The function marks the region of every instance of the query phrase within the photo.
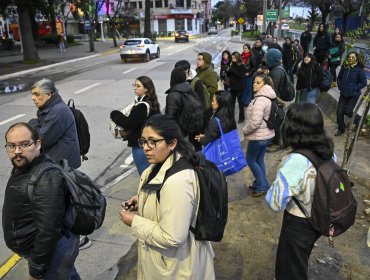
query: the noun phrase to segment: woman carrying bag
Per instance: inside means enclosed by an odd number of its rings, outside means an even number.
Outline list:
[[[273,129],[269,129],[265,120],[268,120],[271,109],[271,99],[276,99],[276,94],[272,87],[273,85],[272,79],[266,75],[260,74],[255,77],[253,86],[254,98],[249,105],[247,109],[246,116],[247,121],[243,129],[244,135],[248,142],[246,157],[248,164],[255,178],[252,185],[249,186],[252,192],[252,197],[257,197],[263,195],[269,188],[269,184],[266,177],[266,172],[264,158],[267,147],[272,138],[276,135]]]
[[[111,120],[118,126],[127,132],[125,138],[128,142],[128,146],[132,148],[132,153],[135,165],[140,176],[144,170],[149,166],[149,164],[144,154],[142,147],[139,147],[138,140],[141,135],[141,129],[146,119],[153,114],[160,113],[160,107],[153,82],[148,76],[139,76],[133,85],[135,94],[135,99],[134,106],[132,106],[127,116],[122,111],[116,110],[112,111],[110,115]]]

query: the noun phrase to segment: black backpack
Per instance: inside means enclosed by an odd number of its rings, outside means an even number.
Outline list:
[[[173,166],[167,170],[162,184],[157,191],[157,197],[160,202],[160,190],[166,179],[178,172],[187,169],[194,169],[197,174],[200,186],[200,199],[195,228],[190,227],[190,231],[193,233],[196,240],[205,240],[217,242],[222,240],[227,221],[228,209],[228,195],[226,178],[223,173],[219,171],[216,165],[212,162],[205,159],[203,155],[199,153],[199,163],[196,167],[184,158],[181,158],[175,162]]]
[[[85,155],[88,153],[90,146],[90,138],[89,127],[87,122],[86,119],[81,111],[75,108],[74,100],[71,98],[68,102],[68,106],[71,110],[75,119],[78,137],[79,141],[80,149],[80,155],[82,156],[82,160],[88,160],[88,157]]]
[[[200,133],[203,128],[203,121],[204,109],[202,104],[197,94],[192,90],[188,92],[180,92],[182,100],[183,107],[182,107],[179,120],[179,124],[181,128],[185,133],[190,134]]]
[[[343,233],[354,224],[357,208],[357,203],[352,192],[352,184],[348,176],[347,171],[343,169],[331,159],[332,160],[325,160],[318,156],[314,152],[307,150],[294,150],[293,152],[301,154],[310,160],[315,167],[317,171],[316,183],[312,205],[310,221],[314,229],[322,234],[322,235],[332,237],[337,236]],[[296,198],[293,198],[306,217],[309,217],[302,206]],[[334,244],[331,238],[331,242],[330,246]]]
[[[264,119],[269,129],[275,129],[279,128],[282,124],[284,120],[285,116],[284,105],[278,102],[276,98],[275,99],[271,99],[265,96],[259,96],[256,98],[260,97],[264,97],[270,99],[271,103],[270,114],[268,120]]]
[[[105,217],[106,207],[106,199],[100,190],[99,186],[93,182],[91,178],[81,171],[69,167],[67,160],[63,160],[60,165],[50,161],[42,163],[34,168],[28,184],[28,194],[32,204],[33,196],[33,192],[35,187],[42,174],[48,170],[57,169],[61,171],[65,181],[67,194],[65,215],[63,222],[65,227],[75,234],[84,235],[89,235],[95,230],[101,227]]]
[[[290,102],[290,101],[294,100],[296,92],[295,89],[294,83],[287,74],[284,68],[280,66],[278,66],[283,72],[284,70],[285,77],[284,81],[284,85],[283,89],[278,93],[280,94],[279,98],[286,102]]]
[[[329,70],[323,69],[322,68],[323,78],[323,79],[319,87],[322,92],[326,92],[327,91],[331,88],[332,82],[333,79],[331,74]]]
[[[207,88],[204,84],[202,80],[201,82],[203,87],[204,95],[205,104],[204,105],[204,110],[210,109],[211,107],[211,96]],[[195,92],[195,84],[201,79],[198,77],[194,77],[191,82],[191,86],[193,91]]]

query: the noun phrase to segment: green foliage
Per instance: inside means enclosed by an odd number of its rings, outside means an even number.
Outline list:
[[[370,25],[369,23],[365,23],[363,26],[351,31],[348,31],[346,34],[347,37],[349,37],[349,39],[347,42],[345,46],[346,46],[347,52],[351,49],[352,49],[355,42],[359,39],[370,36],[367,34],[369,33]]]
[[[73,35],[69,35],[65,36],[67,37],[67,44],[71,44],[75,43],[75,39],[74,39]]]
[[[253,38],[253,39],[258,37],[260,36],[260,32],[257,30],[249,30],[245,32],[244,31],[242,36],[248,38]]]
[[[56,35],[48,34],[50,35],[46,35],[41,37],[41,41],[45,42],[47,44],[57,44],[59,43],[58,36]]]

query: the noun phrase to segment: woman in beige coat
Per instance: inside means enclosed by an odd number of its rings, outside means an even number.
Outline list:
[[[194,153],[191,145],[183,140],[180,130],[177,124],[171,117],[157,114],[146,120],[139,143],[143,148],[146,156],[151,166],[142,174],[138,191],[138,195],[123,203],[123,208],[120,213],[120,218],[126,225],[131,226],[134,234],[138,239],[138,279],[160,280],[165,279],[191,279],[196,280],[215,279],[213,261],[214,255],[212,247],[209,241],[199,241],[195,240],[193,233],[189,230],[190,226],[195,226],[196,216],[199,204],[199,184],[197,176],[193,169],[187,169],[180,171],[169,177],[163,183],[166,172],[174,163],[182,157],[192,162]]]
[[[276,95],[272,87],[273,85],[271,78],[266,75],[262,74],[255,77],[253,85],[254,98],[248,106],[246,114],[246,123],[243,129],[244,135],[248,142],[246,157],[248,164],[255,178],[252,185],[248,187],[251,189],[253,197],[262,196],[269,188],[269,184],[266,178],[266,175],[264,158],[267,146],[271,140],[275,135],[274,129],[269,129],[265,120],[269,118],[271,106],[271,99],[275,99]]]

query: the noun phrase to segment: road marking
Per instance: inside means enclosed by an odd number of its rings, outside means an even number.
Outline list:
[[[130,69],[124,72],[121,73],[125,74],[128,73],[138,68],[135,68],[137,67]]]
[[[7,260],[0,268],[0,279],[2,279],[16,264],[21,258],[19,255],[15,254]]]
[[[106,185],[102,188],[101,187],[101,192],[104,192],[113,186],[117,183],[130,175],[137,170],[136,167],[132,167],[132,168],[128,170],[124,173],[116,178],[111,182]]]
[[[131,153],[131,155],[127,157],[124,163],[126,165],[130,165],[133,161],[133,156]]]
[[[26,116],[26,114],[21,114],[17,115],[8,119],[4,120],[5,121],[0,122],[0,125],[3,125],[12,121],[19,118]]]
[[[94,84],[93,84],[77,91],[76,90],[75,94],[79,94],[92,88],[100,85],[100,83],[96,83]]]

